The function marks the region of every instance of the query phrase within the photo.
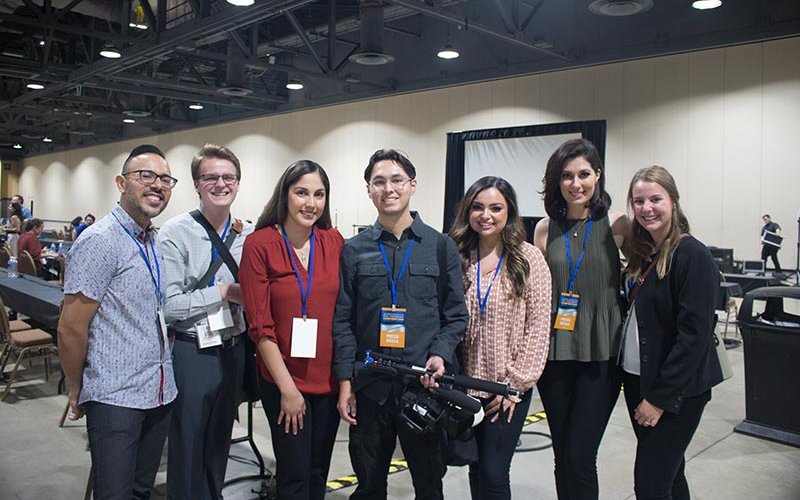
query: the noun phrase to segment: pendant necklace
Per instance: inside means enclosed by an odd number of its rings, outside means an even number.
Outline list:
[[[588,218],[584,219],[581,219],[580,222],[573,227],[573,237],[577,239],[578,233],[578,232],[586,222]]]

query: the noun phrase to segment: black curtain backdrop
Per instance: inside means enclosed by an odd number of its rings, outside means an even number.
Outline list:
[[[604,164],[604,159],[606,135],[606,120],[601,120],[571,122],[548,124],[455,132],[447,133],[446,175],[444,209],[443,232],[449,231],[456,212],[457,205],[465,192],[464,184],[465,175],[464,170],[465,141],[515,138],[575,133],[579,133],[594,144]],[[542,186],[536,186],[536,191],[540,190]],[[533,234],[531,230],[529,237]]]

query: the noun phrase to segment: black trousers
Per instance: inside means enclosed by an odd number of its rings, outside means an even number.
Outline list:
[[[533,389],[522,396],[522,401],[515,406],[514,414],[510,423],[506,421],[507,415],[501,415],[496,422],[491,422],[493,415],[485,418],[474,430],[478,448],[478,463],[469,465],[469,476],[471,496],[472,500],[502,500],[511,498],[510,481],[510,469],[513,456],[530,406]],[[494,398],[482,400],[484,406]]]
[[[610,416],[618,398],[621,384],[621,370],[616,364],[616,358],[608,361],[583,362],[577,361],[548,361],[537,384],[546,414],[552,438],[555,467],[555,479],[558,498],[562,500],[588,499],[596,500],[599,495],[596,461],[599,447]]]
[[[684,398],[678,415],[664,411],[655,427],[644,427],[637,424],[633,417],[635,409],[641,401],[639,376],[624,373],[625,398],[634,431],[637,437],[637,447],[634,472],[634,487],[637,500],[690,500],[690,494],[684,472],[685,466],[685,452],[700,422],[705,406],[711,398],[711,389],[698,396]]]
[[[387,498],[387,476],[390,463],[398,437],[410,471],[417,500],[443,500],[442,479],[447,469],[444,462],[443,437],[440,433],[416,435],[398,420],[398,405],[393,397],[382,406],[366,397],[356,395],[357,414],[357,425],[350,427],[349,451],[352,465],[358,480],[356,491],[350,496],[350,500],[375,500]]]
[[[228,459],[232,429],[237,407],[237,396],[242,384],[245,351],[243,342],[231,348],[213,347],[200,350],[195,342],[175,340],[172,353],[175,378],[179,393],[176,401],[169,433],[167,479],[167,493],[169,499],[205,500],[222,498],[222,491]]]
[[[277,424],[280,408],[281,394],[276,385],[261,379],[259,385],[262,397],[262,403],[270,428],[276,461],[277,497],[281,500],[322,500],[326,493],[326,485],[333,449],[340,420],[336,406],[338,395],[303,395],[307,409],[304,419],[304,427],[295,434],[285,432],[285,426]]]
[[[94,402],[84,404],[87,420],[87,427],[93,471],[93,499],[98,500],[113,500],[150,499],[151,492],[160,463],[162,451],[169,427],[172,404],[145,410],[127,408]]]
[[[774,267],[777,272],[782,272],[780,264],[778,260],[778,255],[779,248],[771,245],[762,245],[761,260],[763,260],[766,268],[767,263],[767,259],[771,257]]]

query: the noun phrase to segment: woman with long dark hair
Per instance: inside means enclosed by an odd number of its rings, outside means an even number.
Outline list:
[[[8,205],[8,222],[4,229],[7,235],[7,244],[9,247],[12,256],[17,257],[17,243],[21,233],[24,221],[24,217],[22,211],[22,207],[19,203],[13,202]]]
[[[325,495],[327,477],[339,419],[336,406],[338,386],[332,375],[332,319],[339,288],[339,259],[344,240],[338,231],[332,227],[329,206],[330,184],[324,169],[313,161],[301,160],[288,167],[279,180],[273,195],[258,220],[255,232],[246,239],[239,274],[251,338],[257,344],[262,402],[270,426],[277,467],[277,492],[280,499],[322,499]]]
[[[612,201],[605,190],[605,173],[597,150],[589,140],[573,139],[562,144],[549,159],[543,181],[544,206],[548,216],[539,222],[535,228],[534,243],[544,254],[552,274],[553,318],[548,364],[537,384],[547,416],[553,443],[555,479],[558,499],[598,499],[599,493],[596,464],[598,449],[609,418],[619,395],[622,374],[615,362],[619,347],[622,318],[619,302],[621,271],[619,253],[628,231],[629,221],[625,213],[608,211]]]
[[[637,171],[632,180],[628,192],[628,204],[634,216],[628,254],[629,260],[625,273],[628,280],[628,299],[632,304],[625,326],[622,355],[626,401],[637,440],[635,471],[635,492],[638,499],[690,499],[689,490],[684,473],[684,454],[699,424],[704,408],[711,397],[711,388],[722,381],[722,373],[713,343],[716,295],[719,282],[717,267],[707,247],[689,234],[689,223],[681,208],[676,183],[667,170],[657,165]]]
[[[464,369],[469,376],[508,384],[520,393],[519,398],[505,398],[471,390],[472,395],[481,399],[486,418],[474,429],[478,446],[478,463],[470,465],[469,475],[472,498],[478,500],[511,498],[509,474],[512,459],[530,403],[534,386],[545,365],[549,340],[550,305],[551,297],[550,274],[542,253],[535,247],[525,241],[525,229],[519,214],[516,193],[507,181],[498,177],[482,177],[470,187],[461,201],[450,234],[455,242],[462,260],[465,290],[470,320],[462,345]]]

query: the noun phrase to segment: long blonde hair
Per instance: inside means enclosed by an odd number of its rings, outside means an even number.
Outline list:
[[[645,264],[651,260],[651,256],[656,253],[656,270],[659,278],[663,279],[669,271],[669,265],[683,233],[689,233],[690,229],[688,220],[681,208],[679,201],[680,197],[674,178],[665,168],[658,166],[651,166],[640,170],[632,177],[626,198],[632,221],[631,236],[628,240],[628,248],[627,253],[629,261],[625,269],[625,274],[636,279],[644,270]],[[639,224],[634,215],[632,190],[635,184],[640,181],[645,182],[653,182],[664,188],[673,204],[673,210],[670,230],[660,247],[657,247],[650,233]]]

